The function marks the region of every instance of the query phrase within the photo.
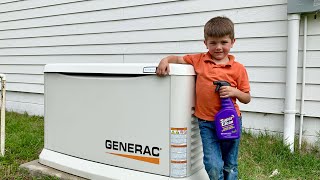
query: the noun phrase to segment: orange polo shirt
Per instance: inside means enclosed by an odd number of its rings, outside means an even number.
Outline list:
[[[197,75],[196,82],[196,88],[195,111],[194,115],[199,118],[204,120],[213,121],[215,115],[221,108],[220,104],[220,100],[219,93],[215,91],[216,85],[212,85],[214,81],[226,81],[230,83],[232,87],[234,87],[244,92],[250,92],[250,87],[247,72],[243,65],[235,61],[235,57],[231,55],[228,55],[229,61],[227,64],[217,64],[213,61],[209,52],[206,53],[187,55],[183,57],[184,61],[189,64],[193,65],[195,71]],[[236,103],[236,98],[232,98],[233,101],[238,114],[240,117],[240,112],[239,107]]]

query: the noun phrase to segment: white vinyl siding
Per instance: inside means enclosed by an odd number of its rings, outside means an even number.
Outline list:
[[[233,0],[225,1],[199,0],[107,0],[52,0],[48,1],[30,0],[26,1],[10,0],[0,1],[0,72],[8,75],[8,92],[7,105],[9,109],[21,112],[26,111],[31,114],[43,115],[43,95],[44,91],[43,72],[44,65],[50,63],[81,63],[85,62],[114,63],[158,62],[164,57],[171,54],[181,55],[206,51],[203,41],[203,25],[211,18],[218,15],[228,16],[235,24],[235,30],[236,42],[231,53],[235,55],[238,61],[246,66],[249,75],[251,86],[252,101],[248,105],[240,104],[241,109],[250,121],[260,121],[254,118],[262,118],[261,122],[270,121],[267,117],[272,117],[283,126],[283,113],[285,92],[287,43],[287,0]],[[316,119],[320,117],[320,78],[320,26],[319,19],[315,20],[311,14],[308,18],[308,33],[305,108],[305,115],[311,123],[310,128],[320,123]],[[301,74],[303,41],[303,19],[301,17],[300,44],[297,92],[297,112],[299,112],[301,93]],[[282,131],[282,128],[270,126],[270,129]],[[251,127],[249,123],[244,123],[247,127]]]

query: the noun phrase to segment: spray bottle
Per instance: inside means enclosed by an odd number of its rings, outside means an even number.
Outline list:
[[[228,98],[220,98],[221,102],[221,108],[215,116],[215,124],[218,138],[221,140],[239,139],[240,135],[240,127],[238,114],[230,97]],[[213,84],[217,86],[216,87],[215,91],[217,92],[223,86],[230,86],[230,83],[226,81],[214,81]]]

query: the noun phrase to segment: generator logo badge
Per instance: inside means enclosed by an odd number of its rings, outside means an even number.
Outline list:
[[[154,164],[160,164],[160,159],[159,157],[161,148],[157,147],[146,146],[138,144],[124,142],[118,141],[106,140],[105,143],[105,147],[109,151],[105,153],[111,154],[117,156],[123,157],[136,160]]]

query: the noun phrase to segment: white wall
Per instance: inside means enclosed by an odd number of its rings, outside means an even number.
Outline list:
[[[283,131],[283,107],[284,103],[287,37],[287,0],[233,0],[225,1],[199,0],[137,0],[133,1],[125,0],[57,0],[44,1],[34,0],[21,1],[13,0],[0,1],[0,73],[6,73],[8,77],[8,93],[7,103],[8,109],[20,112],[26,111],[31,114],[43,115],[43,66],[48,63],[97,62],[111,63],[116,62],[130,63],[143,62],[157,62],[163,57],[170,54],[176,54],[181,55],[206,51],[203,42],[203,26],[207,20],[218,15],[226,15],[234,21],[237,41],[232,51],[237,57],[238,61],[245,65],[249,73],[253,98],[250,104],[241,106],[246,115],[247,127],[259,129],[272,121],[276,121],[276,127],[271,126],[269,129]],[[318,122],[320,103],[319,87],[320,45],[320,23],[310,16],[308,24],[308,39],[306,100],[305,104],[306,120],[314,130],[310,134],[320,129]],[[297,100],[300,100],[300,84],[298,84]],[[301,71],[299,67],[298,79],[301,84]],[[302,55],[301,54],[299,66],[301,66]],[[255,127],[249,124],[254,121]],[[274,118],[261,118],[266,116]]]
[[[283,64],[280,65],[282,70],[268,74],[265,74],[265,69],[260,68],[255,70],[257,72],[250,71],[256,74],[249,73],[249,77],[258,77],[255,74],[262,75],[266,79],[258,88],[253,86],[252,92],[256,98],[258,93],[261,99],[247,105],[241,105],[241,109],[245,109],[249,110],[243,114],[248,119],[244,122],[244,126],[249,130],[255,132],[262,129],[277,132],[283,132],[283,122],[284,116],[283,116],[285,85],[285,57],[283,57]],[[314,142],[320,139],[319,135],[320,131],[320,112],[318,111],[320,104],[320,98],[319,94],[320,90],[320,82],[319,78],[320,74],[320,38],[320,26],[319,19],[314,19],[314,14],[307,14],[308,19],[307,46],[306,77],[306,84],[304,96],[305,96],[305,108],[304,106],[305,113],[303,131],[303,138],[310,142]],[[303,45],[304,25],[304,15],[301,15],[300,31],[299,54],[298,73],[297,96],[296,109],[297,113],[296,120],[296,133],[299,134],[300,118],[301,88],[302,74]],[[250,110],[252,108],[260,109],[255,112]],[[262,79],[260,76],[259,81]],[[263,112],[261,113],[255,113],[257,112]]]

